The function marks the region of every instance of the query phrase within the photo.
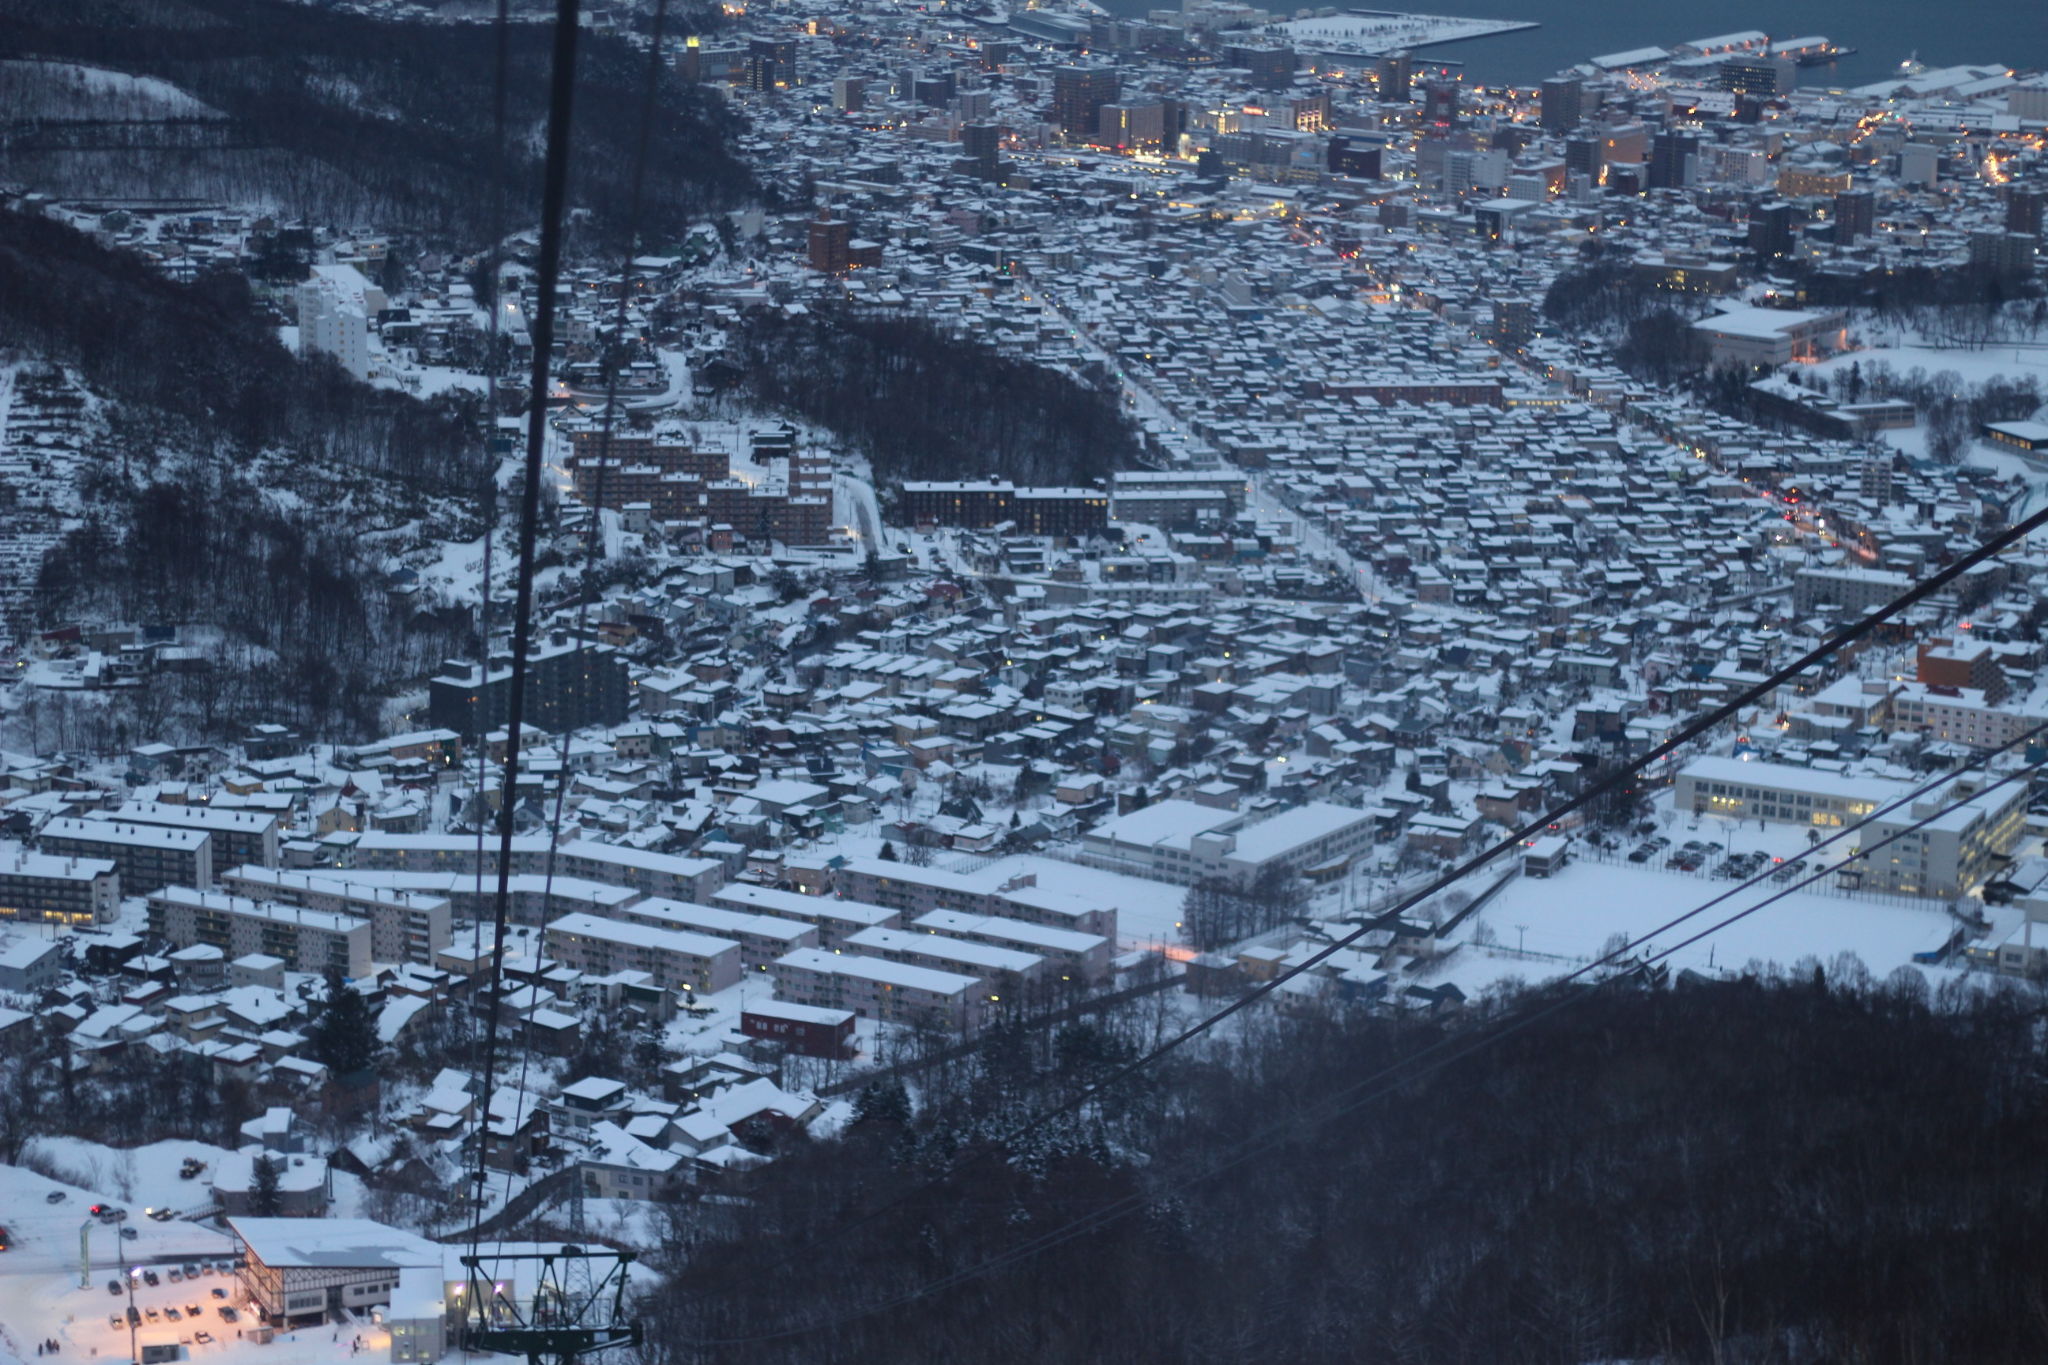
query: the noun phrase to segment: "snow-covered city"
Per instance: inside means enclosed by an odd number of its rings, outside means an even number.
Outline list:
[[[2040,1193],[2036,1020],[2048,971],[2048,576],[2048,53],[1839,80],[1837,66],[1890,40],[1842,10],[1827,37],[1730,32],[1597,55],[1524,85],[1485,83],[1444,52],[1515,44],[1536,20],[1188,2],[1180,10],[829,0],[582,6],[505,6],[122,0],[104,29],[21,8],[0,56],[0,1359],[576,1360],[1696,1360],[2038,1359],[2039,1321],[1985,1322],[2041,1262],[2020,1220]],[[2000,1268],[1982,1282],[1930,1251],[1942,1309],[1906,1319],[1867,1267],[1806,1268],[1850,1200],[1902,1200],[1856,1263],[1912,1264],[1938,1208]],[[1789,1243],[1749,1242],[1708,1191],[1740,1171],[1781,1192]],[[1906,1103],[1887,1065],[1930,1079],[1892,1153],[1816,1163]],[[1517,1213],[1440,1202],[1529,1179]],[[1375,1212],[1310,1235],[1339,1187]],[[1354,1295],[1320,1330],[1295,1310],[1319,1293]],[[231,62],[177,36],[228,24]],[[1156,1337],[1130,1325],[1198,1282]],[[1925,1161],[1996,1131],[1944,1178]],[[1043,1299],[1022,1337],[978,1332]],[[1820,1114],[1802,1136],[1744,1114]]]

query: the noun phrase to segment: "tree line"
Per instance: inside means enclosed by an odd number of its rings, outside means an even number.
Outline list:
[[[1032,485],[1084,485],[1132,463],[1140,450],[1134,428],[1118,409],[1115,394],[1086,386],[1070,376],[954,334],[927,318],[828,307],[793,316],[775,310],[757,315],[738,336],[733,359],[744,368],[743,386],[760,402],[829,428],[871,459],[878,484],[994,476]]]
[[[642,1365],[816,1361],[1318,1362],[1784,1362],[2037,1361],[2048,1349],[2048,1232],[2042,1231],[2048,1131],[2038,993],[1951,985],[1934,995],[1913,968],[1878,983],[1850,958],[1669,989],[1610,986],[1547,1018],[1549,994],[1494,993],[1458,1017],[1258,1013],[1010,1148],[1000,1139],[1032,1106],[1071,1095],[1143,1045],[1144,1028],[1061,1032],[983,1049],[972,1084],[915,1105],[891,1088],[868,1096],[842,1137],[785,1143],[777,1163],[667,1209]],[[1073,1237],[926,1297],[919,1290],[1043,1235],[1079,1227]],[[1349,1097],[1389,1067],[1398,1081],[1355,1107]],[[926,1180],[976,1152],[987,1157],[931,1190]],[[1448,1043],[1456,1056],[1434,1069],[1417,1060]],[[1091,1221],[1132,1198],[1129,1217]]]
[[[18,213],[0,213],[0,343],[71,368],[98,394],[171,422],[178,444],[228,453],[241,460],[282,447],[315,468],[347,467],[437,491],[473,491],[489,467],[474,396],[421,399],[360,383],[325,356],[299,361],[258,313],[247,280],[233,270],[210,270],[189,284],[173,281],[132,251],[110,250],[60,221]],[[147,445],[133,456],[148,459]]]
[[[282,0],[95,0],[57,7],[32,0],[0,0],[0,57],[40,57],[97,65],[170,81],[223,116],[241,135],[216,148],[10,154],[0,144],[0,175],[53,193],[256,202],[321,222],[364,224],[470,247],[491,237],[498,184],[495,123],[497,34],[489,24],[420,24]],[[586,246],[609,249],[621,242],[634,191],[632,170],[649,63],[623,36],[587,29],[580,42],[571,203],[589,214]],[[666,70],[657,88],[642,202],[643,237],[677,242],[694,217],[761,197],[753,176],[729,148],[737,117]],[[514,231],[537,222],[551,45],[550,26],[522,21],[507,26],[505,221]],[[65,72],[14,67],[9,79],[50,83],[50,95],[13,103],[62,105]]]

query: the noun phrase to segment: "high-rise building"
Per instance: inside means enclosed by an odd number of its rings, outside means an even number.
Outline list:
[[[1246,69],[1250,74],[1250,83],[1257,88],[1271,90],[1285,89],[1294,82],[1299,56],[1292,47],[1264,43],[1228,43],[1222,47],[1221,60],[1226,67]]]
[[[1583,116],[1584,88],[1582,80],[1576,76],[1560,76],[1545,80],[1541,87],[1541,103],[1540,124],[1545,131],[1564,132],[1576,127]]]
[[[368,321],[386,306],[385,295],[351,265],[315,266],[310,278],[297,287],[296,298],[299,316],[298,351],[302,357],[318,352],[330,355],[358,380],[368,376]]]
[[[1106,103],[1099,112],[1098,137],[1103,144],[1118,148],[1157,147],[1165,137],[1165,110],[1163,104],[1149,103]]]
[[[1751,252],[1763,259],[1768,260],[1788,254],[1792,248],[1792,206],[1782,201],[1772,201],[1756,206],[1751,212],[1748,225],[1748,246]]]
[[[1695,182],[1700,142],[1697,134],[1672,131],[1655,133],[1651,140],[1647,185],[1651,189],[1682,189]]]
[[[1377,143],[1370,143],[1339,135],[1331,138],[1328,148],[1328,169],[1330,173],[1376,180],[1382,175],[1383,147]]]
[[[1412,76],[1412,55],[1406,51],[1398,51],[1379,58],[1376,75],[1379,100],[1383,103],[1407,104],[1411,98]]]
[[[1572,136],[1565,139],[1565,154],[1567,175],[1583,175],[1597,183],[1600,178],[1602,162],[1602,144],[1600,139],[1590,136]]]
[[[844,218],[822,217],[810,222],[808,232],[808,264],[812,269],[827,273],[837,274],[846,272],[849,262],[848,245],[851,238],[851,224]]]
[[[835,78],[833,85],[833,106],[836,111],[847,113],[858,112],[863,108],[866,83],[864,78],[856,76],[843,76]]]
[[[2040,187],[2014,185],[2010,189],[2007,201],[2006,228],[2008,232],[2032,235],[2038,238],[2043,233],[2044,218],[2048,218],[2048,190]]]
[[[1796,68],[1789,59],[1771,57],[1761,54],[1748,54],[1729,58],[1721,67],[1721,86],[1723,90],[1768,99],[1789,94],[1794,85]]]
[[[1869,190],[1848,190],[1837,194],[1834,201],[1835,241],[1838,246],[1847,246],[1862,238],[1870,237],[1874,233],[1875,210],[1875,193]]]
[[[1442,128],[1456,127],[1459,120],[1459,87],[1456,81],[1446,78],[1434,78],[1426,84],[1425,93],[1424,122]]]
[[[1071,66],[1055,69],[1053,89],[1053,116],[1071,141],[1081,141],[1098,129],[1101,106],[1118,100],[1120,92],[1120,80],[1115,68]]]
[[[2038,242],[2034,235],[1990,229],[1972,232],[1969,239],[1970,261],[1972,268],[2002,277],[2017,277],[2032,274]]]
[[[1900,150],[1900,179],[1906,186],[1932,188],[1938,181],[1940,162],[1940,149],[1932,144],[1907,143]]]
[[[786,89],[798,84],[796,44],[793,38],[749,38],[745,68],[747,89],[764,92]]]
[[[1508,297],[1493,300],[1493,340],[1495,345],[1504,350],[1522,350],[1533,336],[1537,316],[1535,303],[1527,297]]]
[[[1882,507],[1890,503],[1892,495],[1893,465],[1893,452],[1889,446],[1880,445],[1864,455],[1859,472],[1859,492],[1864,499]]]
[[[524,723],[554,734],[591,725],[618,725],[625,721],[630,688],[626,661],[609,646],[577,643],[559,637],[530,651],[525,681]],[[430,725],[472,738],[506,726],[511,692],[512,656],[494,656],[483,665],[464,660],[449,660],[443,675],[430,680]]]
[[[985,180],[998,180],[1001,175],[1000,152],[1001,130],[999,125],[990,122],[964,124],[961,129],[961,156],[955,163],[955,173],[963,173]]]

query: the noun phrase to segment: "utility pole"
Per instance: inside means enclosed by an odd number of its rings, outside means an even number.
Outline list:
[[[131,1365],[139,1365],[139,1350],[137,1335],[140,1315],[135,1304],[135,1283],[141,1273],[140,1266],[129,1268],[126,1278],[128,1295],[128,1311],[127,1315],[131,1341]]]

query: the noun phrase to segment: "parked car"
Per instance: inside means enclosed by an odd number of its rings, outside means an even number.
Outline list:
[[[120,1235],[123,1239],[133,1240],[138,1238],[139,1234],[136,1228],[124,1224],[121,1228]]]
[[[186,1279],[190,1280],[199,1278],[200,1272],[200,1265],[188,1263],[183,1268],[183,1273]]]
[[[46,1203],[52,1205],[64,1202],[67,1198],[66,1192],[62,1190],[52,1190],[46,1196]]]
[[[117,1331],[124,1329],[126,1325],[124,1318],[119,1314],[109,1314],[109,1327]]]
[[[174,1267],[168,1270],[167,1275],[171,1283],[179,1283],[183,1278],[181,1271],[178,1268]]]
[[[112,1295],[120,1295],[123,1291],[123,1286],[121,1281],[117,1279],[112,1279],[107,1282],[108,1292]]]
[[[167,1306],[162,1310],[166,1319],[173,1322],[181,1320],[182,1315],[179,1309],[174,1306]]]
[[[228,1297],[227,1291],[223,1288],[217,1286],[212,1288],[210,1292],[215,1299],[224,1300]]]
[[[221,1304],[216,1311],[224,1321],[231,1323],[238,1321],[238,1311],[231,1306]]]
[[[198,1330],[194,1336],[194,1340],[200,1344],[210,1344],[213,1340],[212,1336],[207,1332],[203,1330]]]
[[[153,1287],[161,1283],[160,1278],[156,1271],[152,1269],[145,1269],[143,1272],[143,1278],[146,1284]]]
[[[130,1327],[139,1326],[142,1320],[141,1312],[136,1306],[130,1305],[126,1311],[126,1321]]]
[[[153,1323],[160,1321],[161,1316],[159,1310],[153,1306],[145,1306],[143,1310],[144,1315],[148,1322]]]
[[[186,1315],[191,1318],[198,1318],[202,1316],[202,1309],[199,1305],[193,1304],[185,1306],[183,1310]]]

